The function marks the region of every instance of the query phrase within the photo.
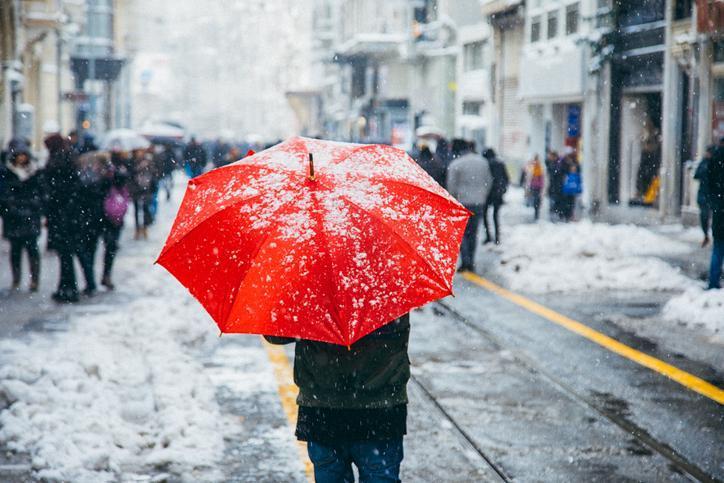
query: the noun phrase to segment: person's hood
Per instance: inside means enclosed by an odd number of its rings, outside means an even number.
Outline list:
[[[14,159],[14,156],[7,159],[6,164],[6,168],[15,175],[23,182],[27,180],[37,173],[38,169],[37,163],[29,156],[30,162],[25,166],[17,166],[12,163],[11,159]]]

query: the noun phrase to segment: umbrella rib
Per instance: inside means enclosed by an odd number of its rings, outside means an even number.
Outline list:
[[[416,189],[422,191],[435,197],[445,201],[449,205],[451,205],[458,210],[462,209],[468,214],[472,214],[472,212],[463,206],[456,200],[452,200],[418,185],[404,181],[386,177],[381,178],[376,178],[375,181],[388,182],[398,184]]]
[[[324,243],[326,249],[322,252],[326,254],[330,275],[329,273],[330,283],[335,294],[334,300],[337,300],[338,286],[338,279],[335,275],[334,265],[330,251],[330,244],[325,230],[324,229],[324,220],[319,210],[317,208],[314,212],[318,222],[320,223],[320,236]],[[336,324],[338,327],[342,324],[343,320],[336,305],[332,302],[330,306],[332,310],[330,315],[335,319]],[[351,321],[348,320],[348,342],[351,337]],[[317,193],[315,191],[313,198],[317,207],[319,206]]]
[[[339,196],[348,202],[370,218],[371,219],[379,223],[382,227],[395,236],[395,237],[403,247],[405,247],[432,272],[437,283],[446,290],[451,290],[451,286],[433,265],[428,260],[418,253],[416,249],[413,247],[385,220],[371,213],[360,206],[356,203],[345,196]]]

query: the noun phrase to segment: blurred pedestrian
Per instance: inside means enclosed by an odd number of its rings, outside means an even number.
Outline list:
[[[228,144],[224,142],[221,138],[218,138],[213,144],[211,148],[211,160],[214,167],[219,167],[225,165],[227,160],[227,156],[229,152],[230,148]]]
[[[436,182],[442,186],[445,186],[445,176],[446,172],[445,168],[436,155],[434,155],[427,144],[423,144],[420,148],[419,152],[415,160],[421,168],[427,172]]]
[[[314,466],[315,482],[354,482],[352,463],[356,465],[362,482],[399,481],[400,466],[403,458],[403,437],[406,433],[407,407],[408,400],[406,387],[410,376],[408,348],[410,328],[409,313],[360,339],[350,348],[328,343],[279,337],[265,337],[270,343],[281,344],[296,342],[294,365],[295,382],[299,387],[296,437],[307,442],[308,454]]]
[[[445,174],[443,178],[445,181],[447,178],[447,170],[452,160],[452,154],[449,142],[444,138],[440,138],[437,143],[435,154],[440,163],[442,164]]]
[[[108,161],[105,153],[89,152],[80,156],[75,156],[75,163],[78,174],[78,197],[80,208],[79,220],[80,228],[77,252],[86,284],[82,294],[89,296],[94,295],[97,289],[95,273],[95,260],[99,242],[102,233],[104,220],[103,207],[104,195],[103,172]]]
[[[166,201],[170,200],[173,187],[173,173],[176,168],[176,160],[175,162],[172,146],[165,144],[156,144],[154,148],[153,160],[155,165],[155,169],[159,176],[159,189],[163,189],[166,194]]]
[[[48,249],[56,252],[59,258],[60,268],[58,288],[52,296],[56,302],[75,302],[79,299],[73,258],[77,255],[80,242],[81,224],[81,208],[79,196],[79,182],[77,170],[74,163],[72,147],[67,139],[56,133],[47,137],[44,142],[49,152],[48,162],[44,172],[44,177],[46,185],[46,205],[45,209],[48,226]]]
[[[22,252],[27,252],[30,272],[30,292],[38,291],[40,268],[40,259],[38,240],[41,230],[41,218],[43,210],[43,198],[42,183],[37,164],[33,159],[29,148],[23,140],[15,139],[9,143],[4,166],[0,167],[0,216],[3,221],[3,237],[10,242],[10,265],[12,273],[12,290],[18,290],[21,282]]]
[[[124,224],[124,219],[130,203],[130,194],[128,188],[128,174],[114,165],[106,175],[106,187],[103,205],[104,217],[102,236],[104,244],[104,263],[101,284],[109,290],[113,290],[115,286],[112,280],[112,270],[114,261],[118,251],[120,235]]]
[[[707,175],[708,165],[715,149],[715,145],[709,145],[706,149],[704,154],[694,174],[694,179],[699,180],[699,187],[697,195],[697,203],[699,207],[700,223],[704,236],[701,246],[705,247],[710,243],[709,232],[711,216],[711,209],[708,198],[708,190]]]
[[[137,150],[133,152],[131,174],[129,190],[133,200],[134,209],[135,231],[134,239],[148,239],[148,228],[153,222],[153,212],[152,205],[154,195],[158,188],[158,174],[152,158],[145,150]]]
[[[706,181],[707,187],[708,203],[712,211],[712,236],[713,238],[708,289],[721,289],[721,284],[722,266],[724,263],[724,147],[720,146],[715,149],[711,158],[708,163]]]
[[[551,220],[555,221],[561,219],[562,215],[562,199],[563,195],[562,190],[566,175],[563,159],[559,157],[557,151],[549,150],[547,154],[545,163],[547,172],[548,184],[549,207]]]
[[[527,198],[530,200],[530,204],[534,209],[534,220],[538,221],[540,213],[540,209],[542,198],[542,193],[545,181],[543,167],[538,154],[535,154],[533,158],[527,164],[524,170],[523,180]]]
[[[564,221],[569,222],[573,220],[575,216],[575,209],[578,196],[582,193],[582,179],[580,171],[580,165],[577,160],[574,151],[569,151],[565,157],[563,165],[566,174],[561,192],[559,211]]]
[[[499,212],[504,202],[504,194],[506,193],[509,183],[509,176],[506,168],[503,162],[498,159],[496,153],[492,148],[488,148],[483,152],[483,156],[489,164],[490,171],[492,178],[492,186],[484,207],[483,208],[483,220],[486,236],[484,243],[489,243],[493,241],[489,228],[488,217],[488,211],[492,207],[493,220],[495,231],[495,244],[500,244],[501,236],[500,227]]]
[[[225,157],[225,161],[224,161],[223,165],[227,165],[235,162],[242,159],[243,155],[241,150],[236,145],[232,145],[229,150]]]
[[[473,271],[477,239],[478,225],[493,185],[493,179],[488,161],[470,151],[468,143],[460,145],[460,156],[451,163],[447,175],[447,191],[473,213],[469,219],[466,227],[461,246],[461,264],[458,271],[468,270]]]
[[[190,178],[194,178],[203,173],[207,163],[207,157],[206,152],[201,144],[197,142],[196,138],[193,136],[184,151],[184,161],[187,174]]]

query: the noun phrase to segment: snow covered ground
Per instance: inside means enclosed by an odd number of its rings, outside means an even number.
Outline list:
[[[693,282],[659,257],[669,255],[679,255],[691,251],[688,245],[654,233],[648,229],[631,225],[614,225],[581,221],[574,223],[553,223],[545,222],[516,225],[507,229],[502,245],[490,249],[500,254],[499,264],[496,269],[512,289],[534,293],[603,290],[682,290],[692,286]]]
[[[123,307],[96,305],[79,308],[65,332],[35,334],[24,340],[3,341],[0,348],[4,360],[0,372],[0,398],[11,404],[0,416],[0,441],[12,449],[30,453],[38,477],[50,480],[77,481],[115,481],[121,473],[127,476],[153,468],[189,475],[193,480],[215,480],[214,464],[224,449],[223,437],[226,431],[214,398],[213,386],[207,381],[197,355],[206,349],[215,338],[201,309],[175,284],[158,279],[166,274],[156,270],[138,270],[141,274],[125,284],[141,294]],[[139,256],[139,262],[148,263],[148,259]]]
[[[702,327],[712,334],[711,340],[724,345],[724,290],[706,290],[696,287],[688,290],[678,296],[673,297],[664,307],[663,314],[665,319],[677,322],[693,328]]]

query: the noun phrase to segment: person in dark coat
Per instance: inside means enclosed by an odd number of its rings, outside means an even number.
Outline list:
[[[186,166],[187,173],[190,178],[194,178],[203,173],[207,162],[207,155],[202,145],[196,141],[195,137],[192,137],[184,152],[184,162]]]
[[[713,154],[715,146],[711,145],[706,148],[706,150],[695,172],[694,179],[699,180],[699,188],[697,194],[697,203],[699,207],[700,217],[700,223],[704,236],[701,246],[705,247],[710,243],[709,232],[711,216],[711,209],[708,200],[708,193],[707,174],[708,164]]]
[[[26,252],[28,257],[31,277],[30,290],[35,293],[38,289],[40,270],[40,256],[37,242],[41,231],[42,204],[43,198],[41,177],[27,145],[23,141],[15,140],[9,144],[5,166],[0,171],[0,184],[4,187],[0,193],[0,216],[3,220],[3,235],[10,243],[10,265],[12,273],[12,289],[17,290],[20,286],[21,281],[22,251]]]
[[[712,237],[713,239],[709,278],[709,289],[721,289],[721,284],[722,266],[724,263],[724,147],[719,146],[714,151],[711,159],[708,164],[706,180],[708,200],[709,205],[712,211]]]
[[[77,255],[81,239],[82,222],[81,217],[81,201],[79,197],[80,183],[77,169],[74,162],[72,148],[68,139],[58,134],[53,134],[44,140],[49,153],[49,160],[44,172],[46,187],[46,214],[48,225],[48,249],[54,251],[58,254],[60,265],[60,276],[57,290],[53,295],[53,299],[59,302],[74,302],[79,300],[73,258]]]
[[[410,377],[408,346],[410,328],[409,313],[380,328],[348,347],[306,340],[296,340],[294,368],[294,381],[299,387],[296,437],[307,442],[308,455],[314,466],[315,479],[318,483],[354,481],[352,464],[357,466],[361,481],[398,481],[401,462],[403,458],[403,437],[406,433],[407,407],[407,383]],[[265,337],[270,342],[276,344],[293,343],[295,339],[276,337]]]
[[[563,159],[559,157],[555,151],[550,150],[547,154],[545,162],[549,183],[548,190],[550,215],[552,220],[556,220],[562,218],[563,208],[563,187],[567,173]]]
[[[104,227],[104,212],[103,205],[106,191],[102,169],[104,154],[93,152],[84,154],[82,159],[89,160],[80,163],[75,159],[78,172],[79,186],[77,194],[80,206],[80,227],[79,240],[77,252],[86,284],[82,294],[89,296],[94,295],[97,289],[95,273],[95,258]]]
[[[493,220],[495,231],[495,243],[500,245],[500,232],[499,211],[504,202],[503,198],[509,184],[509,176],[505,165],[498,159],[494,150],[489,148],[483,152],[483,157],[488,161],[492,178],[492,186],[486,202],[483,208],[482,216],[486,234],[486,238],[484,243],[489,243],[493,240],[489,229],[488,212],[491,206],[493,213]]]
[[[152,204],[158,188],[159,175],[152,156],[143,150],[135,150],[133,156],[131,174],[129,185],[129,190],[133,200],[135,225],[136,229],[134,239],[148,239],[147,229],[154,222]]]
[[[420,150],[415,160],[421,168],[427,172],[439,185],[444,186],[445,184],[446,170],[440,160],[435,156],[427,145],[423,145]]]

